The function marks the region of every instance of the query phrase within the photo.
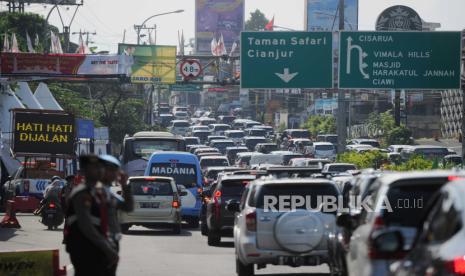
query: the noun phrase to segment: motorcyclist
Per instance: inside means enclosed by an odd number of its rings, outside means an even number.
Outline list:
[[[53,176],[51,179],[51,183],[47,186],[43,193],[43,198],[41,202],[40,201],[39,209],[34,212],[35,215],[41,214],[45,206],[52,202],[58,206],[61,207],[61,183],[62,179],[58,176]]]

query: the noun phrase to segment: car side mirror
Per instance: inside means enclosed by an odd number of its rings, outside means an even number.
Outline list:
[[[235,201],[236,200],[232,200],[227,203],[226,208],[229,212],[234,213],[240,212],[240,206],[239,202]]]
[[[179,196],[184,197],[182,196],[187,196],[188,195],[187,191],[183,190],[179,192]]]
[[[388,254],[395,253],[401,250],[404,246],[404,242],[402,234],[398,231],[382,231],[373,233],[372,239],[372,243],[377,252],[382,253]]]

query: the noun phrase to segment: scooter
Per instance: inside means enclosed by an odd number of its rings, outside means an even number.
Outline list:
[[[56,202],[49,202],[42,208],[41,215],[42,219],[41,221],[44,225],[48,227],[48,230],[57,229],[57,227],[63,223],[64,219],[64,217],[62,209],[60,205],[55,203]]]

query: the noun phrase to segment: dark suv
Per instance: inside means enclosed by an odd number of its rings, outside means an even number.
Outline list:
[[[216,187],[211,193],[211,198],[207,205],[206,221],[208,228],[208,245],[215,246],[219,244],[222,236],[231,235],[234,224],[235,214],[226,209],[226,205],[232,202],[239,202],[246,185],[250,182],[256,179],[256,176],[246,175],[228,175],[221,178]]]

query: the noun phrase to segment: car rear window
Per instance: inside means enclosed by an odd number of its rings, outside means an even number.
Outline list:
[[[231,138],[242,138],[246,135],[242,132],[231,132],[233,133],[228,133],[227,136]]]
[[[379,148],[380,146],[379,142],[375,141],[364,141],[360,142],[360,144],[365,145],[370,145],[374,147]]]
[[[332,145],[316,145],[315,148],[315,150],[319,150],[324,151],[334,150],[334,146]]]
[[[214,129],[216,131],[222,131],[230,129],[230,127],[226,125],[218,125],[220,126],[215,126]]]
[[[251,131],[250,129],[249,135],[252,136],[266,136],[267,133],[266,130],[262,129],[252,129]]]
[[[165,181],[161,181],[153,180],[155,181],[139,180],[131,180],[130,184],[132,188],[133,195],[137,196],[146,195],[150,195],[155,196],[153,195],[162,196],[168,196],[173,194],[173,190],[170,182]]]
[[[261,187],[253,200],[252,204],[248,204],[257,208],[264,208],[264,202],[265,196],[270,196],[274,197],[279,198],[279,196],[303,196],[309,203],[310,207],[316,209],[318,205],[322,200],[317,198],[320,196],[332,196],[337,197],[339,194],[337,190],[333,185],[325,184],[311,184],[307,185],[283,184],[278,185],[265,185]],[[301,207],[306,209],[306,206]]]
[[[356,170],[356,168],[355,166],[347,165],[336,165],[334,166],[330,166],[328,171],[333,172],[344,172],[350,170]]]
[[[291,137],[296,138],[309,138],[310,136],[309,132],[306,130],[297,130],[293,131],[289,131],[291,132],[289,133]]]
[[[175,127],[188,127],[191,125],[187,122],[174,122],[173,125]]]
[[[214,158],[212,159],[202,159],[200,162],[202,167],[214,167],[225,166],[229,166],[227,159],[219,158]]]
[[[221,182],[221,187],[220,187],[222,194],[222,195],[229,196],[241,196],[244,190],[245,190],[245,186],[252,180],[225,180]]]
[[[385,209],[383,211],[384,215],[382,215],[387,226],[396,226],[417,227],[421,220],[424,214],[423,213],[427,208],[428,203],[434,193],[438,191],[442,186],[444,184],[448,182],[448,178],[441,178],[437,179],[426,179],[420,182],[414,180],[410,180],[403,185],[395,186],[389,189],[387,195],[387,199],[392,209],[392,213]]]

